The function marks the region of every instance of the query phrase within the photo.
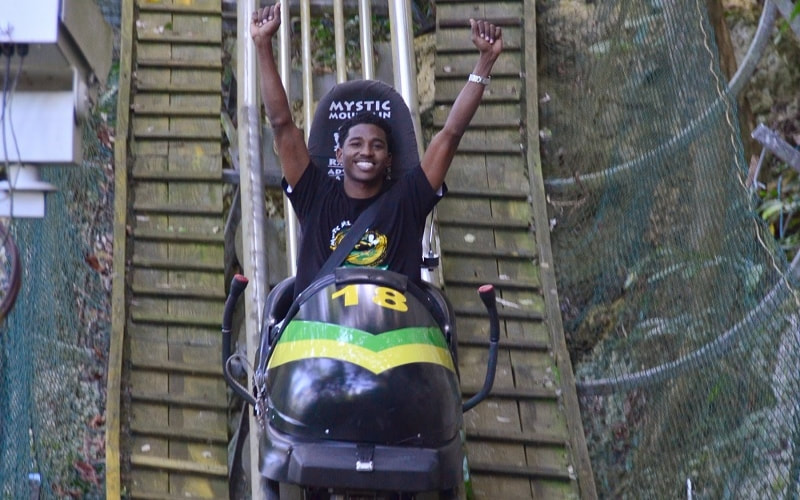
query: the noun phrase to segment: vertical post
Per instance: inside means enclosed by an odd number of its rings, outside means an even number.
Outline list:
[[[333,0],[334,20],[335,47],[336,61],[336,67],[337,83],[341,83],[347,81],[347,64],[346,51],[345,28],[343,0]]]
[[[360,41],[362,61],[362,73],[364,79],[374,79],[375,75],[374,59],[373,55],[372,26],[372,21],[371,0],[359,0],[360,37]],[[396,3],[391,0],[390,3]]]
[[[237,15],[237,52],[239,56],[237,61],[238,129],[238,147],[240,163],[240,187],[241,195],[243,252],[242,263],[250,284],[245,293],[245,328],[248,360],[253,364],[255,353],[258,347],[262,311],[268,287],[264,231],[265,215],[265,197],[261,159],[261,118],[258,94],[255,48],[249,37],[251,14],[256,9],[255,0],[239,0]],[[260,492],[258,426],[251,412],[249,426],[251,434],[249,439],[251,487],[255,498]],[[252,377],[247,382],[252,394]]]
[[[286,4],[286,8],[281,8],[280,45],[280,50],[279,54],[281,79],[287,95],[291,101],[291,25],[290,10]],[[286,241],[287,267],[289,275],[295,275],[297,270],[296,264],[298,251],[299,239],[299,235],[298,222],[290,203],[288,199],[284,195],[284,208],[286,227]]]
[[[394,85],[405,101],[411,113],[417,141],[418,150],[421,158],[423,152],[421,126],[419,112],[417,78],[415,52],[413,44],[413,28],[410,4],[409,0],[389,1],[389,8],[391,31]]]
[[[301,36],[302,58],[302,83],[304,127],[306,141],[308,140],[311,124],[313,117],[313,71],[311,62],[312,58],[311,51],[311,21],[310,0],[301,0]]]
[[[389,4],[392,46],[393,70],[394,85],[405,101],[411,113],[420,159],[424,153],[419,108],[415,51],[413,43],[413,28],[410,0],[391,0]],[[431,224],[427,225],[423,237],[423,254],[427,255],[432,247],[440,249],[438,233],[436,229],[435,215],[431,214]],[[422,278],[430,283],[441,285],[443,281],[441,266],[432,271],[422,268]]]

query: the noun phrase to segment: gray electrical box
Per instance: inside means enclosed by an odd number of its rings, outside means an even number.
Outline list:
[[[46,191],[54,188],[38,181],[37,165],[75,165],[82,162],[81,122],[88,114],[93,93],[106,79],[110,68],[113,44],[112,30],[105,20],[95,0],[0,0],[0,80],[3,84],[0,114],[3,118],[0,128],[0,166],[4,167],[7,180],[0,182],[0,215],[37,216],[24,213],[18,199],[13,208],[3,208],[2,191],[21,197],[28,191]]]

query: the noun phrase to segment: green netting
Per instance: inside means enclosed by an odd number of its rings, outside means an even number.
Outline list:
[[[42,168],[42,179],[58,187],[58,191],[47,196],[45,219],[16,219],[9,222],[21,258],[23,273],[22,285],[14,307],[0,330],[0,499],[31,498],[39,482],[41,498],[104,498],[104,444],[105,368],[110,318],[110,260],[112,227],[111,152],[103,122],[99,115],[84,127],[84,163],[79,166]]]
[[[796,498],[800,492],[800,391],[799,295],[788,273],[787,261],[754,211],[756,201],[746,186],[747,171],[738,126],[735,96],[728,95],[704,1],[618,0],[591,3],[564,1],[542,4],[539,21],[540,105],[543,164],[562,312],[577,378],[588,445],[599,495],[609,498]]]

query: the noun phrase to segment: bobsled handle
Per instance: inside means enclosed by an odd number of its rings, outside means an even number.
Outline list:
[[[493,285],[489,284],[480,287],[478,290],[479,295],[486,308],[489,315],[490,327],[490,334],[489,357],[487,366],[487,370],[483,386],[480,391],[462,405],[462,410],[464,413],[475,406],[487,397],[493,386],[497,364],[499,340],[499,318],[496,305],[496,293]]]
[[[239,298],[247,286],[249,282],[247,278],[240,274],[236,274],[233,278],[231,282],[229,293],[224,306],[222,324],[223,345],[222,348],[222,361],[223,367],[230,355],[230,345],[231,347],[230,337],[232,325],[232,319],[236,304]]]
[[[254,406],[256,402],[254,397],[248,393],[247,389],[238,382],[230,373],[231,351],[231,337],[232,319],[236,304],[239,298],[244,291],[248,284],[248,279],[244,276],[240,274],[236,274],[232,280],[228,296],[224,306],[222,324],[222,365],[223,375],[226,381],[231,388],[250,405]]]

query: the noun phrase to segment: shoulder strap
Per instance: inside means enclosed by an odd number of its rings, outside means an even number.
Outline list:
[[[333,272],[335,268],[339,267],[367,230],[369,226],[374,220],[378,210],[385,200],[385,192],[368,207],[356,220],[333,252],[322,266],[316,275],[315,280],[325,275]]]

